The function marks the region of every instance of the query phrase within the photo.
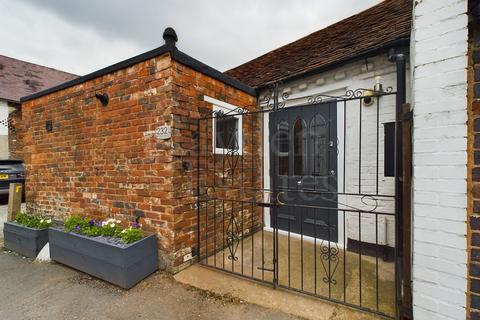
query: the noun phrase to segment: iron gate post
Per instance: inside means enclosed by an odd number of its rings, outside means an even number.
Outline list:
[[[402,132],[401,128],[402,116],[402,107],[406,100],[406,58],[404,54],[391,52],[389,55],[389,60],[396,63],[396,76],[397,88],[396,101],[395,124],[395,211],[395,217],[396,221],[395,228],[395,289],[396,311],[396,318],[400,320],[403,316],[403,294],[402,290],[403,286],[403,226],[403,181],[402,177],[403,173],[402,162]]]
[[[197,129],[195,135],[196,140],[197,144],[197,173],[196,178],[197,182],[196,191],[197,203],[196,201],[197,209],[197,251],[196,249],[197,257],[197,262],[200,262],[201,258],[201,241],[200,236],[201,238],[200,227],[200,149],[200,119],[201,118],[197,119]]]
[[[277,207],[273,207],[269,210],[273,210],[273,217],[274,221],[273,226],[273,267],[274,271],[273,278],[273,284],[276,289],[278,286],[279,273],[278,262],[278,222],[277,218],[278,212]],[[278,82],[274,84],[273,93],[274,103],[273,108],[273,112],[278,111],[278,96],[279,84]],[[273,169],[271,166],[270,171],[271,169],[270,175],[272,178],[273,174],[273,170],[276,170],[277,162],[276,164],[277,157],[273,153],[274,147],[273,149],[271,145],[272,141],[270,141],[269,145],[270,150],[269,151],[271,159],[273,159]],[[278,187],[274,181],[272,181],[272,187],[273,199],[278,200]],[[273,124],[269,121],[270,128]],[[269,132],[274,132],[270,129],[269,127]],[[268,139],[271,139],[270,134]]]

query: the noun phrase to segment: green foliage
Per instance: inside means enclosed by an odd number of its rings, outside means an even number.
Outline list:
[[[52,222],[50,218],[46,218],[23,212],[16,214],[16,222],[21,225],[31,228],[42,229],[48,228],[51,224],[51,222]]]
[[[129,227],[130,228],[124,229],[121,233],[121,237],[123,242],[127,244],[129,244],[137,241],[143,238],[143,234],[142,229]]]
[[[72,216],[65,219],[64,223],[66,232],[72,232],[91,237],[101,236],[110,237],[121,238],[124,243],[128,244],[139,240],[144,237],[141,229],[138,229],[139,225],[135,223],[134,226],[124,229],[119,225],[120,221],[113,219],[109,219],[105,221],[97,221],[94,219],[76,216]]]
[[[120,233],[122,230],[120,227],[113,223],[108,223],[101,227],[101,234],[104,236],[114,237],[118,237]]]
[[[81,230],[88,225],[88,221],[84,218],[77,216],[73,216],[66,218],[64,221],[65,231],[70,232],[81,233]]]

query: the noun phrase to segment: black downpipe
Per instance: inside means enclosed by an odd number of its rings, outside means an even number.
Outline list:
[[[402,319],[403,291],[403,243],[404,239],[403,228],[404,224],[403,217],[403,176],[402,159],[403,155],[402,122],[402,111],[403,105],[406,101],[406,58],[404,54],[391,52],[389,55],[389,60],[396,63],[396,79],[397,85],[396,102],[395,135],[395,211],[396,215],[395,234],[395,285],[396,307],[396,313],[397,319]]]

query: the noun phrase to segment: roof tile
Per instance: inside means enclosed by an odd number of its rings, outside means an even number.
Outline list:
[[[79,76],[51,68],[42,66],[5,56],[0,55],[0,99],[16,102],[20,102],[21,97],[46,89],[64,82],[78,77]]]
[[[259,87],[265,85],[335,63],[352,58],[370,49],[401,39],[408,39],[410,35],[412,14],[412,0],[385,0],[379,4],[366,10],[332,25],[272,51],[226,72],[227,74],[252,87]]]

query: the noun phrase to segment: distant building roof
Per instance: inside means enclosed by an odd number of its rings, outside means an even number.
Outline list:
[[[333,65],[353,58],[372,50],[391,45],[402,43],[407,44],[410,37],[412,14],[412,0],[385,0],[379,4],[357,14],[272,51],[226,72],[229,75],[248,85],[256,88]]]
[[[35,93],[57,85],[66,81],[68,81],[78,77],[77,75],[42,66],[5,56],[0,55],[0,100],[7,100],[7,101],[19,103],[21,97]]]

